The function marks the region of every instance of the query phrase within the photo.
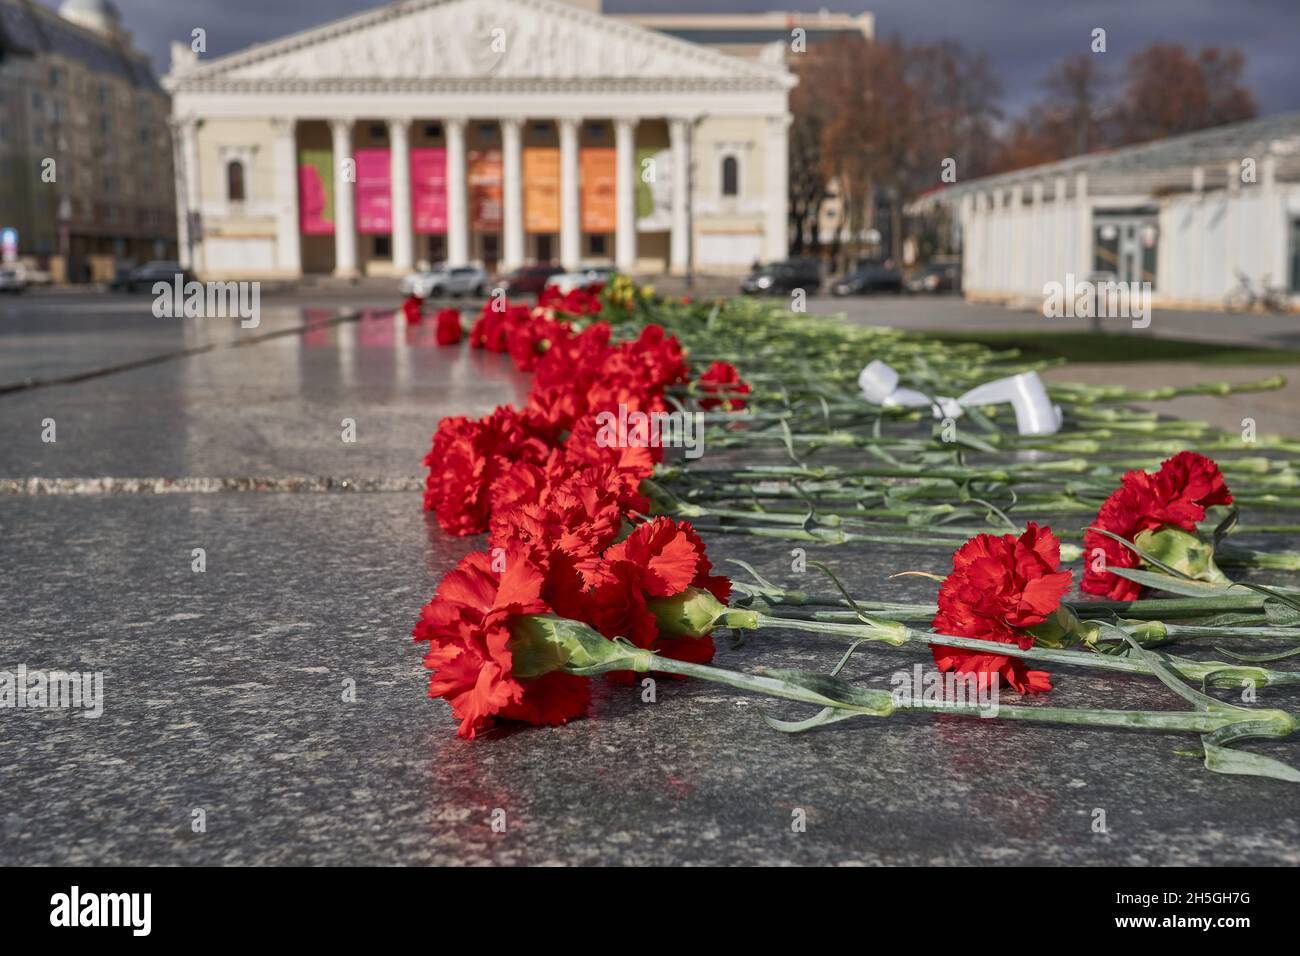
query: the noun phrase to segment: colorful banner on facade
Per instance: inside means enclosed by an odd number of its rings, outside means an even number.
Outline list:
[[[502,175],[502,152],[498,149],[472,150],[468,152],[467,172],[471,227],[474,231],[489,232],[501,231],[502,223],[502,202],[503,198]]]
[[[446,170],[447,150],[441,147],[423,147],[410,150],[414,231],[418,234],[446,233],[448,227]]]
[[[299,196],[300,230],[304,235],[332,235],[334,231],[334,185],[332,151],[327,149],[301,149],[299,155]]]
[[[636,154],[636,177],[635,185],[637,228],[646,231],[662,231],[671,229],[671,150],[651,147],[637,149]]]
[[[560,153],[557,147],[525,147],[522,152],[522,171],[524,187],[524,216],[526,232],[543,234],[558,233],[560,229]]]
[[[586,233],[613,233],[616,227],[616,186],[617,166],[615,149],[606,147],[591,147],[581,149],[579,153],[581,230]]]
[[[392,229],[391,170],[390,150],[385,148],[364,148],[355,150],[356,177],[355,196],[358,233],[367,235],[390,234]]]

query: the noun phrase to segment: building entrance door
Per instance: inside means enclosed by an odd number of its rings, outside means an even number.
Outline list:
[[[1157,268],[1158,222],[1155,210],[1132,210],[1121,212],[1095,212],[1094,217],[1094,273],[1110,273],[1117,281],[1147,283],[1155,289]]]

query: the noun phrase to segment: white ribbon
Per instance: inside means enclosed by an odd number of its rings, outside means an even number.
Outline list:
[[[1061,409],[1051,402],[1045,387],[1036,372],[1031,371],[985,383],[967,391],[957,398],[937,396],[933,399],[917,390],[898,387],[899,373],[885,362],[873,359],[860,373],[858,382],[865,400],[883,407],[932,407],[936,418],[957,418],[963,415],[963,407],[1011,403],[1015,412],[1019,434],[1024,435],[1049,435],[1058,432],[1062,424]]]

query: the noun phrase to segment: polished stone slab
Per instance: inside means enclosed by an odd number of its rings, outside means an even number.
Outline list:
[[[1281,783],[1213,775],[1176,750],[1193,748],[1196,739],[919,716],[853,721],[801,736],[783,736],[760,723],[760,708],[793,717],[803,709],[695,682],[659,681],[654,704],[643,702],[640,690],[597,682],[594,716],[558,729],[509,728],[469,743],[458,738],[446,704],[424,698],[425,676],[409,627],[440,576],[475,543],[429,528],[413,494],[232,495],[0,500],[0,578],[6,614],[0,637],[0,665],[104,671],[106,701],[102,718],[36,711],[0,711],[0,765],[6,778],[0,860],[24,863],[1013,863],[1296,864],[1300,845],[1293,790]],[[885,578],[895,568],[942,566],[941,555],[884,547],[865,553],[816,548],[858,593],[885,598],[929,599],[925,581]],[[760,632],[735,649],[722,637],[717,663],[729,667],[785,666],[830,669],[843,649],[838,640]],[[1152,682],[1059,673],[1054,703],[1176,708],[1177,697]],[[709,542],[716,558],[742,555],[776,580],[805,584],[782,544],[727,537]],[[855,678],[886,688],[892,672],[926,660],[924,651],[861,651],[851,668]],[[1294,744],[1259,748],[1295,763]],[[207,571],[190,569],[194,547],[206,549]],[[196,809],[206,814],[206,833],[191,832]],[[1098,809],[1105,812],[1107,833],[1093,832]],[[344,701],[345,681],[355,681],[355,702]],[[493,831],[495,811],[504,811],[505,832]],[[1272,701],[1295,709],[1294,691]],[[801,810],[807,830],[791,829]]]

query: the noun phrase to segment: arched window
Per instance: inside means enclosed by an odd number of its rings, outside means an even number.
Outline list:
[[[232,160],[226,165],[227,187],[227,198],[229,202],[241,202],[245,200],[245,176],[243,163],[238,160]]]
[[[739,195],[739,172],[737,159],[733,156],[726,156],[722,161],[721,172],[722,196],[733,197]]]

